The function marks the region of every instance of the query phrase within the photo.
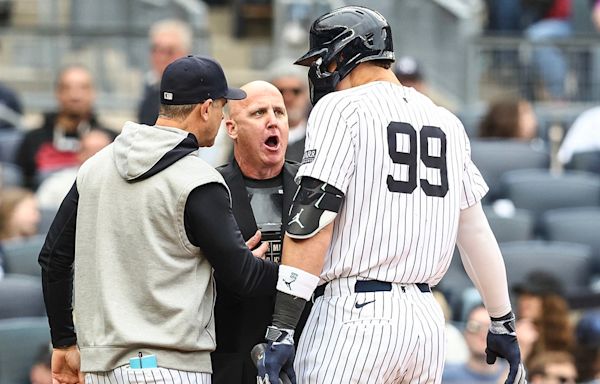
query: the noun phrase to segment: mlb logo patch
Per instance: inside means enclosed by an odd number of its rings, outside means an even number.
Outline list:
[[[172,100],[173,98],[173,94],[170,92],[164,92],[163,94],[163,98],[166,100]]]
[[[306,150],[303,155],[302,159],[301,164],[307,164],[312,162],[316,156],[316,149],[312,149],[314,150]]]

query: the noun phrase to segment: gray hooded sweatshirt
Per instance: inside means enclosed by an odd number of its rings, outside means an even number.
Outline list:
[[[156,354],[159,366],[189,371],[211,372],[210,353],[216,347],[213,313],[215,293],[211,266],[199,248],[190,243],[184,226],[184,209],[191,190],[208,183],[218,183],[227,188],[220,174],[197,156],[197,151],[177,150],[190,134],[179,129],[159,126],[153,127],[127,122],[117,139],[82,166],[77,178],[78,202],[75,239],[74,314],[83,372],[106,371],[129,362],[139,352]],[[159,167],[169,157],[168,166]]]

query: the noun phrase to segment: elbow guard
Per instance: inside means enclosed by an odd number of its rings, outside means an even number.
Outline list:
[[[316,179],[308,177],[303,177],[295,195],[289,213],[289,221],[286,228],[286,233],[289,237],[297,239],[304,239],[312,237],[322,229],[333,221],[339,211],[343,201],[344,195],[340,190],[328,184]]]

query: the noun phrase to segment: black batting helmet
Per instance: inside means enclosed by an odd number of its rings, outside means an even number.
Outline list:
[[[394,56],[391,29],[387,21],[380,13],[364,7],[356,6],[347,6],[335,10],[321,16],[313,22],[310,31],[310,48],[308,52],[297,60],[295,64],[312,67],[309,71],[309,79],[311,86],[311,100],[314,104],[324,95],[335,90],[336,85],[360,63],[373,60],[394,60]],[[328,67],[332,62],[336,62],[336,70],[329,74]]]

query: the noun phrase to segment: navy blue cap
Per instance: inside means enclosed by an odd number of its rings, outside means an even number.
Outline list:
[[[246,94],[243,90],[235,88],[229,88],[222,68],[219,63],[212,59],[205,57],[189,55],[178,59],[167,66],[162,76],[160,88],[160,100],[161,104],[170,105],[176,105],[197,104],[203,102],[208,99],[216,99],[223,98],[227,99],[240,100],[245,98]]]

